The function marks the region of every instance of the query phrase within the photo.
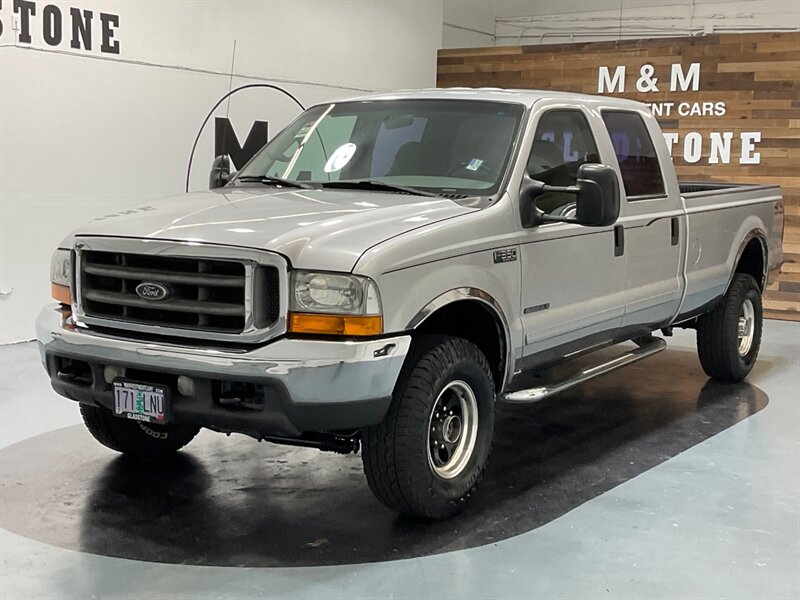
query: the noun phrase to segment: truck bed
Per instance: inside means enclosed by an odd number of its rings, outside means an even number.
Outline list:
[[[714,195],[731,192],[761,190],[777,187],[778,186],[755,184],[720,182],[683,182],[679,181],[679,187],[681,195],[693,198],[708,195]]]
[[[691,314],[721,296],[727,288],[741,249],[739,240],[745,240],[749,231],[767,228],[763,233],[769,242],[768,272],[773,272],[779,269],[782,260],[781,243],[783,224],[783,215],[780,186],[727,183],[723,182],[678,182],[688,221],[688,241],[685,273],[686,289],[682,313]]]

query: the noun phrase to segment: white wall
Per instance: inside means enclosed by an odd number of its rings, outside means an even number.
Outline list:
[[[770,30],[797,30],[800,26],[800,3],[796,0],[540,0],[536,2],[510,1],[495,1],[496,29],[496,45],[555,43],[624,39],[631,39]]]
[[[153,2],[109,0],[36,0],[37,13],[31,19],[31,45],[18,44],[21,24],[15,21],[12,0],[0,1],[0,182],[0,292],[9,294],[0,297],[0,344],[31,338],[37,310],[49,300],[49,255],[69,231],[93,217],[183,190],[189,151],[202,119],[229,87],[233,39],[237,39],[234,87],[251,81],[277,82],[307,105],[371,90],[423,87],[434,85],[436,56],[442,37],[442,1],[282,1],[262,2],[238,0]],[[276,92],[249,90],[233,96],[229,116],[242,143],[255,119],[268,120],[272,136],[299,112],[294,104]],[[114,36],[121,46],[118,55],[99,52],[100,28],[94,29],[92,51],[70,48],[69,6],[93,10],[96,26],[101,11],[120,15]],[[204,189],[213,152],[213,125],[206,128],[193,169],[192,189]],[[44,41],[42,25],[43,8],[50,3],[62,11],[62,43],[52,48]],[[216,114],[225,115],[224,104]]]
[[[480,46],[557,43],[695,35],[706,33],[721,33],[775,30],[800,30],[800,2],[795,0],[487,0],[444,0],[444,48]],[[471,30],[485,31],[482,36]]]
[[[496,9],[493,3],[485,0],[444,0],[443,47],[448,48],[476,47],[493,46],[495,42],[494,36]]]

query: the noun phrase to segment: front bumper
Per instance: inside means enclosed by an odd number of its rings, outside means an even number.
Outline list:
[[[281,435],[296,436],[304,432],[349,430],[381,422],[388,408],[393,389],[411,342],[409,335],[365,341],[329,341],[280,339],[266,345],[250,349],[213,348],[139,340],[98,332],[76,324],[69,313],[57,305],[50,305],[41,311],[36,324],[39,349],[53,387],[61,395],[83,403],[112,407],[113,399],[112,386],[104,377],[105,366],[125,367],[130,378],[169,384],[171,389],[171,419],[175,422],[189,423],[224,431],[234,431],[255,435]],[[231,407],[219,403],[219,389],[231,384],[254,384],[262,397],[259,407]],[[91,377],[79,382],[62,380],[58,373],[65,361],[82,361],[91,371]],[[195,386],[194,396],[181,396],[175,384],[179,375],[191,377]]]

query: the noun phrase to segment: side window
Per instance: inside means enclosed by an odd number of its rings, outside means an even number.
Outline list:
[[[613,144],[620,168],[626,195],[629,200],[635,200],[639,197],[646,197],[663,195],[665,191],[659,160],[651,138],[645,124],[640,115],[632,112],[614,111],[604,111],[602,115]]]
[[[538,124],[527,168],[530,177],[549,185],[560,186],[576,185],[578,168],[583,164],[599,162],[599,154],[587,119],[580,111],[555,109],[543,114]],[[552,193],[545,193],[537,199],[536,205],[546,213],[567,216],[575,201],[574,194]]]

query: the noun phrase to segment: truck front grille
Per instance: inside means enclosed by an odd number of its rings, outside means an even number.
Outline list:
[[[280,311],[279,271],[276,266],[252,263],[247,261],[200,257],[170,256],[84,249],[80,252],[78,296],[82,314],[88,322],[102,320],[104,325],[126,328],[127,324],[137,325],[139,330],[147,326],[159,327],[159,332],[182,330],[232,335],[268,330],[278,322]],[[155,294],[164,298],[154,298],[146,292],[154,290]]]

